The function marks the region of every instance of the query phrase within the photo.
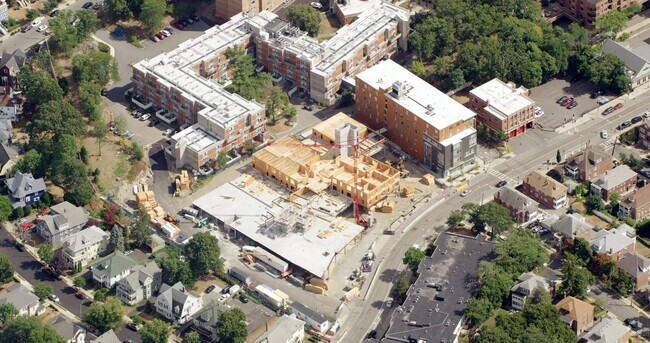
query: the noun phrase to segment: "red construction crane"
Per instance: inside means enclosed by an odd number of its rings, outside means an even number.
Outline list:
[[[354,183],[353,191],[352,195],[354,215],[356,220],[357,225],[363,226],[364,228],[369,226],[368,221],[363,218],[359,209],[358,196],[358,171],[357,162],[360,153],[363,154],[360,150],[360,146],[370,137],[368,136],[360,139],[353,139],[344,141],[340,144],[323,144],[315,142],[307,144],[299,141],[297,144],[276,143],[278,142],[269,143],[268,146],[274,145],[287,146],[321,147],[329,149],[334,148],[352,148],[354,152],[354,165],[353,169]]]

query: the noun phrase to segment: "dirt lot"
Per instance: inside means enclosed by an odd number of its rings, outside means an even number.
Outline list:
[[[321,17],[325,16],[325,20],[321,20],[320,25],[319,31],[318,38],[324,38],[326,39],[332,37],[341,26],[336,17],[333,13],[328,13],[326,14],[321,14]]]

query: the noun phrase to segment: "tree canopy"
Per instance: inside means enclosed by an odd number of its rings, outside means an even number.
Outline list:
[[[244,343],[247,337],[246,322],[245,324],[246,318],[244,312],[238,308],[234,308],[224,312],[219,316],[217,330],[219,339],[219,343]]]
[[[490,227],[490,235],[494,237],[502,232],[507,230],[513,227],[515,223],[511,217],[509,211],[504,207],[493,202],[490,202],[483,205],[478,205],[469,203],[463,204],[463,211],[469,215],[469,221],[474,225],[474,229],[479,232],[485,231],[488,226]]]
[[[47,326],[41,323],[38,317],[32,316],[19,316],[9,322],[0,333],[0,342],[17,342],[40,343],[65,343],[65,341],[51,326]]]
[[[163,21],[167,7],[167,2],[164,0],[143,0],[141,10],[139,18],[143,26],[149,33],[153,33],[160,29],[163,25]]]
[[[559,287],[558,293],[573,296],[580,299],[584,299],[588,288],[594,281],[594,277],[586,268],[581,265],[581,261],[574,255],[565,252],[565,254],[562,265],[562,281]]]
[[[122,319],[123,312],[122,302],[116,298],[108,297],[105,303],[94,302],[86,312],[84,313],[82,318],[83,322],[93,327],[98,330],[100,334],[102,334],[112,329],[115,329]]]
[[[255,74],[255,61],[253,57],[247,54],[241,47],[227,48],[226,55],[229,61],[229,68],[232,73],[232,84],[226,88],[230,91],[236,93],[248,100],[256,99],[264,102],[272,85],[271,76],[267,73],[263,73]]]
[[[0,328],[4,327],[5,326],[19,315],[18,311],[12,303],[8,303],[0,305]]]
[[[624,11],[615,10],[613,11],[609,11],[599,16],[595,21],[596,31],[600,33],[613,33],[614,36],[623,29],[627,25],[628,17],[627,13]]]
[[[52,246],[49,244],[45,243],[40,246],[37,252],[40,259],[47,264],[49,264],[52,260],[54,256],[54,252]]]
[[[625,71],[625,62],[618,57],[610,54],[598,54],[591,62],[586,70],[586,74],[593,83],[600,87],[610,89],[618,94],[626,93],[630,88],[631,79],[630,78]],[[611,11],[607,13],[618,12],[616,11]]]
[[[170,331],[170,325],[164,321],[157,319],[152,320],[154,321],[146,322],[142,328],[140,332],[141,338],[143,343],[167,343]]]
[[[75,55],[72,62],[72,74],[75,80],[79,82],[85,81],[94,82],[102,86],[108,84],[111,80],[115,81],[119,80],[118,66],[116,60],[109,53],[95,50],[88,54],[83,54]]]
[[[63,96],[63,91],[58,84],[49,74],[42,70],[32,71],[31,68],[21,68],[19,75],[19,81],[23,88],[22,91],[28,103],[35,107],[50,101],[61,100]]]
[[[4,222],[8,220],[12,213],[13,207],[11,200],[5,195],[0,195],[0,222]]]
[[[210,271],[215,272],[219,272],[223,267],[220,260],[220,250],[217,238],[213,236],[208,232],[202,232],[194,235],[192,239],[185,247],[185,254],[192,272],[196,277],[208,274]]]
[[[13,266],[5,255],[0,255],[0,284],[3,284],[8,282],[12,280],[15,271]]]
[[[287,11],[287,19],[293,26],[297,27],[301,30],[307,32],[309,36],[316,37],[319,31],[321,18],[320,16],[320,12],[308,4],[299,4],[290,6]]]
[[[109,246],[113,248],[114,250],[119,251],[125,251],[123,232],[122,228],[117,225],[113,225],[113,227],[111,230],[109,241]]]
[[[420,263],[426,256],[423,250],[415,247],[410,247],[406,252],[402,260],[404,264],[408,266],[411,270],[415,272],[417,270]]]

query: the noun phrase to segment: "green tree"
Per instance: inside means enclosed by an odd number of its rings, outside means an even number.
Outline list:
[[[16,172],[27,173],[32,173],[36,177],[40,176],[41,165],[41,161],[42,155],[34,149],[31,149],[21,156],[13,167],[12,170],[12,174],[15,174]]]
[[[582,266],[586,266],[589,262],[593,254],[593,251],[589,244],[589,242],[582,238],[575,238],[567,251],[577,257],[580,262]]]
[[[119,251],[125,251],[123,232],[122,228],[115,224],[111,230],[109,241],[109,246],[111,246],[114,250]]]
[[[88,165],[89,161],[89,153],[85,146],[82,146],[79,152],[79,155],[81,160],[84,164]]]
[[[64,185],[65,191],[64,199],[77,206],[84,206],[89,203],[93,196],[94,192],[93,188],[88,179],[85,165],[80,160],[72,160],[67,166],[69,174],[65,176]]]
[[[53,100],[61,100],[63,96],[63,91],[58,84],[56,80],[51,77],[44,70],[33,71],[29,68],[21,68],[19,75],[19,81],[22,86],[23,84],[22,92],[28,103],[35,107]]]
[[[116,298],[108,297],[105,303],[94,302],[87,311],[83,314],[82,321],[98,330],[99,334],[102,334],[112,329],[115,329],[122,319],[124,312],[121,301]]]
[[[500,144],[505,142],[508,141],[509,137],[509,135],[504,131],[499,131],[494,133],[492,139],[493,139],[495,143]]]
[[[617,206],[619,203],[621,199],[621,195],[619,192],[615,192],[615,191],[610,194],[610,205],[613,207]]]
[[[131,20],[134,16],[128,3],[127,0],[106,0],[106,6],[108,15],[114,20]]]
[[[108,53],[100,51],[92,51],[91,53],[75,55],[72,62],[72,74],[75,80],[79,82],[85,81],[94,82],[101,86],[105,86],[111,81],[118,81],[119,79],[118,68],[116,60]],[[96,89],[93,89],[94,94]]]
[[[101,107],[100,109],[101,101],[101,87],[99,84],[89,81],[83,81],[79,83],[78,90],[77,94],[80,101],[81,109],[91,121],[95,122],[101,118]]]
[[[582,184],[578,184],[574,189],[574,194],[576,198],[581,198],[588,193],[588,189],[586,185]]]
[[[248,100],[265,98],[268,94],[268,90],[272,85],[271,76],[266,73],[255,74],[255,61],[253,57],[245,53],[245,51],[239,47],[227,49],[226,56],[229,61],[229,69],[232,73],[232,84],[225,89],[238,94]]]
[[[87,283],[85,278],[83,276],[79,276],[75,278],[73,282],[74,286],[79,289],[82,288],[86,287]]]
[[[57,16],[50,19],[48,23],[50,28],[52,31],[52,35],[50,39],[50,45],[53,49],[66,55],[70,55],[79,42],[77,28],[73,23],[75,15],[72,11],[66,10],[60,10]]]
[[[18,208],[14,208],[11,214],[10,219],[13,220],[19,219],[24,217],[25,216],[23,207],[16,207]]]
[[[477,297],[480,299],[488,299],[492,305],[492,308],[500,308],[505,300],[508,296],[512,285],[512,280],[511,276],[500,268],[496,268],[483,277]]]
[[[307,32],[311,37],[315,37],[318,35],[320,26],[321,19],[320,12],[319,12],[308,4],[291,5],[287,11],[287,19],[292,25],[297,27],[301,30]]]
[[[590,63],[586,72],[591,82],[592,82],[598,86],[608,89],[618,94],[623,94],[629,91],[629,87],[631,80],[625,71],[625,62],[616,56],[609,54],[602,54],[595,57]]]
[[[167,8],[167,4],[165,0],[143,0],[142,5],[141,12],[139,16],[139,19],[143,26],[149,33],[153,33],[160,29],[163,25],[163,21]]]
[[[228,162],[229,160],[228,156],[225,153],[221,152],[220,152],[217,157],[217,161],[216,159],[217,164],[220,168],[224,167]]]
[[[637,172],[644,167],[644,163],[643,161],[632,154],[627,155],[623,153],[620,154],[620,159],[622,163],[626,165],[631,169]]]
[[[443,84],[444,88],[451,91],[451,90],[455,90],[463,86],[466,82],[465,78],[464,77],[464,73],[462,69],[454,69],[444,81]]]
[[[213,236],[208,232],[202,232],[194,235],[192,239],[185,247],[185,254],[186,256],[194,276],[200,276],[208,274],[211,271],[216,273],[222,270],[222,265],[220,259],[220,250],[217,238]]]
[[[143,327],[140,332],[141,338],[143,343],[167,343],[170,331],[170,325],[163,321],[158,319],[154,319],[153,321],[146,323]]]
[[[636,283],[634,279],[630,274],[619,268],[617,268],[611,279],[612,288],[620,294],[625,297],[626,297],[632,294],[636,291]]]
[[[108,128],[106,124],[103,120],[98,120],[94,122],[93,127],[93,131],[92,133],[96,140],[98,145],[99,155],[100,156],[102,156],[101,144],[102,140],[104,140],[108,132]],[[122,132],[124,131],[119,131]]]
[[[469,213],[469,221],[474,225],[474,229],[480,232],[485,231],[488,226],[491,230],[490,235],[494,237],[514,226],[514,222],[510,215],[509,211],[504,207],[495,203],[491,202],[486,204],[478,206],[474,210]]]
[[[8,197],[4,195],[0,195],[0,222],[4,222],[8,220],[12,213],[13,206],[11,201]]]
[[[247,337],[246,322],[245,324],[246,318],[244,312],[238,308],[227,310],[220,315],[217,324],[217,335],[219,338],[219,343],[244,343]]]
[[[611,257],[604,253],[599,253],[594,255],[593,255],[589,263],[589,270],[596,276],[602,278],[609,278],[616,271],[617,265],[615,261],[613,261]]]
[[[489,299],[483,298],[478,299],[473,298],[469,302],[467,306],[465,315],[468,321],[468,324],[471,328],[481,324],[487,320],[491,315],[493,308],[493,306]]]
[[[556,161],[558,164],[562,162],[562,156],[559,149],[558,149],[556,153]]]
[[[182,343],[200,343],[201,341],[200,337],[198,333],[194,331],[190,331],[190,332],[186,334],[183,338]]]
[[[504,270],[510,274],[513,279],[524,273],[541,267],[548,262],[548,255],[539,237],[526,230],[515,230],[504,240],[497,243],[495,247],[495,254],[496,256],[495,263]]]
[[[38,10],[30,8],[28,8],[25,12],[25,16],[27,20],[28,21],[32,21],[38,17],[39,17],[39,13]]]
[[[454,228],[461,224],[465,219],[465,215],[460,211],[455,211],[451,212],[447,219],[446,223],[450,228]]]
[[[587,289],[594,281],[593,275],[588,270],[581,266],[581,262],[575,255],[569,254],[565,254],[562,265],[562,282],[560,285],[558,293],[573,296],[580,299],[584,299]]]
[[[176,257],[166,257],[157,261],[163,271],[163,279],[165,283],[170,284],[174,284],[180,282],[186,287],[191,288],[195,285],[196,279],[191,270],[188,264],[181,261]]]
[[[83,119],[79,111],[67,102],[59,100],[53,100],[39,106],[32,120],[31,127],[30,137],[35,136],[43,138],[45,136],[49,137],[56,136],[66,135],[80,136],[84,131],[84,124]]]
[[[552,300],[551,295],[547,291],[542,288],[537,287],[533,292],[530,299],[530,303],[533,304],[551,304]]]
[[[45,243],[40,246],[37,252],[40,259],[47,264],[49,264],[52,260],[54,256],[54,252],[52,246],[49,244]]]
[[[447,54],[452,51],[456,44],[454,33],[454,27],[453,23],[443,18],[437,18],[432,16],[415,25],[414,32],[409,36],[409,41],[414,51],[424,59],[430,59],[435,56]]]
[[[142,160],[144,156],[144,152],[141,146],[136,142],[132,142],[131,145],[130,150],[130,154],[132,157],[134,161],[140,161]]]
[[[14,271],[15,271],[12,265],[8,259],[5,255],[0,255],[0,285],[8,282],[12,280],[13,278]]]
[[[96,31],[99,20],[96,13],[94,11],[87,9],[81,9],[75,13],[78,19],[76,25],[70,24],[76,27],[77,34],[76,35],[78,44],[85,41]]]
[[[149,216],[146,211],[140,210],[140,214],[137,219],[133,226],[131,226],[130,231],[129,237],[137,247],[143,247],[151,242],[151,230],[149,224],[150,220]]]
[[[410,284],[407,278],[403,276],[400,276],[396,282],[395,291],[398,297],[404,299],[406,298],[406,294],[409,288]]]
[[[614,37],[618,32],[620,32],[627,24],[628,17],[626,12],[616,10],[612,11],[609,11],[602,15],[597,18],[595,22],[596,31],[600,33],[612,33]]]
[[[16,318],[19,314],[18,310],[15,307],[12,303],[8,303],[0,305],[0,329],[5,326],[9,324],[9,322]]]
[[[402,261],[406,265],[414,272],[417,271],[418,267],[420,263],[426,256],[423,250],[419,249],[415,247],[410,247],[406,252],[404,257]]]
[[[42,324],[38,318],[34,316],[18,316],[8,323],[0,333],[0,342],[17,342],[40,343],[65,343],[66,341],[50,326]]]
[[[279,112],[281,113],[288,106],[290,106],[289,98],[287,94],[281,87],[277,86],[273,86],[269,91],[267,99],[265,103],[266,107],[266,112],[267,118],[270,118],[272,123],[274,124],[276,120],[276,116]]]
[[[603,200],[599,196],[595,195],[591,195],[586,198],[586,200],[585,205],[590,212],[603,210],[605,206]]]
[[[48,297],[53,294],[53,290],[51,286],[48,284],[43,283],[39,283],[39,284],[34,285],[34,294],[41,299],[44,299]]]
[[[410,67],[410,71],[417,76],[423,79],[426,77],[427,71],[425,66],[422,62],[418,61],[413,61]]]

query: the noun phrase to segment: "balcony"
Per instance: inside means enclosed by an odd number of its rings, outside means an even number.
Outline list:
[[[173,113],[170,112],[165,109],[161,109],[156,112],[156,117],[168,124],[170,124],[175,121],[177,120],[177,114]]]
[[[260,66],[256,67],[255,71],[258,73],[260,73],[264,70],[264,66],[262,65],[258,65]]]
[[[272,75],[272,80],[274,83],[278,83],[282,81],[283,79],[282,75],[274,72]]]
[[[566,196],[563,196],[563,197],[556,199],[554,199],[553,203],[553,207],[556,209],[563,207],[567,205],[567,200]]]
[[[144,97],[140,95],[137,95],[132,97],[132,102],[142,109],[142,110],[146,110],[152,107],[153,106],[153,102],[149,101]]]

